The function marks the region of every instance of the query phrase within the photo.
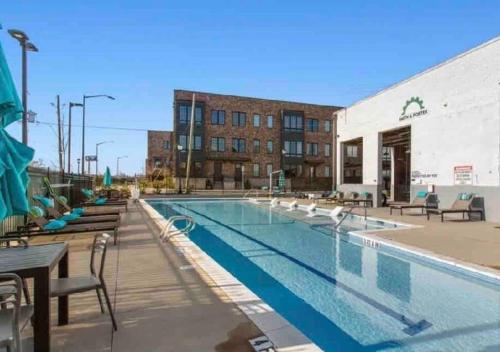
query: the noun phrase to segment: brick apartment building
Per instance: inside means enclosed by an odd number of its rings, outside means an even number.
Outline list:
[[[188,138],[193,93],[196,94],[191,173],[197,189],[212,188],[238,189],[242,187],[244,180],[248,180],[252,188],[269,185],[269,172],[284,169],[287,180],[287,185],[293,189],[330,189],[332,180],[332,116],[341,107],[272,100],[180,90],[174,90],[174,129],[169,151],[164,153],[175,160],[175,177],[184,177],[186,173]],[[156,150],[156,146],[163,146],[161,141],[148,144]],[[160,138],[152,132],[149,138]],[[164,132],[167,139],[168,132]],[[180,151],[178,145],[182,147]]]
[[[173,154],[175,143],[174,145],[173,133],[170,131],[160,131],[148,130],[148,149],[146,163],[146,175],[153,178],[159,176],[174,176],[174,159]]]

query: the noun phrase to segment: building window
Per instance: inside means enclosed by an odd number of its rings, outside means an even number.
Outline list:
[[[161,158],[154,158],[153,164],[154,162],[154,168],[159,168],[163,165],[162,164]]]
[[[267,143],[267,153],[273,153],[273,142],[272,140],[268,140]]]
[[[223,137],[212,137],[211,142],[211,151],[220,152],[224,152],[225,150],[225,138]]]
[[[237,127],[245,127],[246,123],[246,113],[242,112],[233,112],[232,115],[232,126]]]
[[[287,131],[302,131],[303,129],[303,118],[302,116],[292,115],[285,115],[284,118],[284,129]]]
[[[324,176],[327,177],[331,177],[331,170],[330,166],[325,166],[324,171]]]
[[[267,118],[267,127],[269,128],[273,128],[273,117],[272,115],[268,115]]]
[[[363,158],[362,153],[363,145],[363,141],[362,137],[357,139],[342,143],[343,161],[342,168],[342,174],[343,178],[342,183],[355,184],[361,184],[363,181],[363,176],[362,172],[363,164]]]
[[[225,111],[223,110],[212,110],[211,115],[211,124],[214,125],[224,125],[225,123]]]
[[[253,142],[253,152],[256,153],[260,153],[260,140],[258,139],[254,139]]]
[[[306,146],[306,151],[307,155],[316,156],[318,155],[318,143],[307,143]]]
[[[198,161],[195,161],[194,164],[194,171],[193,169],[194,176],[201,176],[202,174],[202,162]]]
[[[272,163],[268,163],[266,166],[266,173],[268,177],[273,171],[273,165]]]
[[[303,152],[303,148],[302,141],[285,141],[284,146],[285,151],[287,156],[302,156]]]
[[[331,144],[327,143],[324,146],[325,150],[324,148],[324,155],[327,157],[329,157],[331,153]]]
[[[331,120],[325,120],[324,123],[324,128],[325,132],[331,132]]]
[[[352,158],[357,158],[358,156],[358,146],[356,145],[346,145],[346,156]]]
[[[253,165],[253,176],[255,177],[259,177],[260,175],[260,164],[256,163],[254,164]]]
[[[306,122],[306,130],[309,132],[318,132],[318,129],[319,123],[317,119],[307,119]]]
[[[179,135],[178,138],[178,143],[181,147],[182,145],[182,150],[187,150],[188,141],[187,137],[188,139],[187,135]]]
[[[289,178],[298,177],[302,176],[302,165],[292,164],[285,164],[284,167],[285,177]]]
[[[190,123],[191,113],[191,105],[187,104],[180,104],[179,107],[179,123],[182,124],[188,124]],[[195,109],[195,116],[194,121],[197,126],[202,125],[203,121],[203,111],[201,106],[196,106]]]
[[[170,140],[165,140],[163,143],[163,149],[166,150],[170,150],[171,147]]]
[[[245,153],[246,151],[245,139],[237,138],[233,138],[232,143],[232,151],[236,153]]]
[[[179,135],[178,140],[178,144],[182,146],[182,150],[188,150],[188,146],[189,136],[185,135]],[[202,148],[202,139],[200,135],[193,135],[193,150],[201,150]]]
[[[253,117],[253,126],[256,127],[260,127],[260,115],[258,114],[254,114]]]

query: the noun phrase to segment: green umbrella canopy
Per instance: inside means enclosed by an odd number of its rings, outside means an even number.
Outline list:
[[[278,184],[279,188],[283,189],[285,186],[285,176],[283,170],[281,170],[279,174]]]
[[[112,178],[111,173],[109,167],[106,167],[106,170],[103,179],[103,186],[106,187],[110,187],[112,183]]]
[[[33,149],[17,141],[6,132],[4,128],[22,117],[22,107],[13,82],[3,51],[0,43],[0,220],[12,215],[22,215],[27,213],[29,209],[29,203],[26,195],[29,179],[27,172],[27,168],[33,157],[34,153]]]

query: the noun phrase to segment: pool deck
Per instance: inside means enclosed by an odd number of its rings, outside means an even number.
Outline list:
[[[460,214],[449,214],[442,224],[439,216],[432,216],[430,220],[417,209],[406,209],[402,217],[397,210],[391,216],[388,208],[368,208],[367,216],[414,225],[414,228],[397,230],[369,232],[365,235],[376,237],[410,248],[424,251],[437,257],[454,259],[465,264],[470,263],[488,268],[487,270],[500,275],[500,224],[482,221],[463,221]],[[334,208],[335,204],[326,204],[320,200],[317,207],[324,208]],[[309,205],[313,201],[305,199],[299,199],[298,204]],[[363,215],[363,209],[355,209],[353,213]]]
[[[70,324],[65,326],[58,326],[56,313],[57,301],[53,300],[52,325],[52,351],[131,351],[162,351],[189,352],[193,351],[248,352],[252,350],[247,340],[263,334],[225,295],[210,279],[201,275],[190,267],[188,261],[168,244],[159,244],[158,231],[139,206],[130,205],[128,213],[122,214],[122,224],[120,228],[120,243],[116,246],[110,245],[106,265],[106,283],[115,306],[118,331],[112,332],[109,315],[101,314],[95,292],[84,293],[71,296],[69,300],[70,314]],[[32,245],[44,242],[69,240],[70,248],[69,256],[70,276],[87,275],[92,234],[44,237],[31,241]],[[25,351],[32,350],[32,329],[28,326],[23,333]]]

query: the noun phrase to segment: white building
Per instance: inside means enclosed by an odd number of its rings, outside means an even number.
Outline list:
[[[386,189],[393,200],[412,200],[417,191],[426,189],[433,184],[440,200],[439,207],[449,207],[459,192],[473,192],[484,198],[487,220],[500,221],[500,36],[490,41],[356,103],[338,113],[337,176],[338,188],[343,191],[367,191],[372,193],[376,201],[380,205],[382,191]]]

